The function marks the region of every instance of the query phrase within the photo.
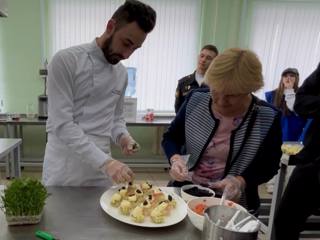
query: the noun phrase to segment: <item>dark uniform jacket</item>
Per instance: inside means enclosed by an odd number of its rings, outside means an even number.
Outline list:
[[[196,72],[193,72],[193,73],[184,77],[178,81],[178,84],[176,89],[175,98],[175,112],[176,114],[179,110],[185,99],[186,95],[192,91],[194,89],[196,89],[200,87],[198,83],[195,78],[195,76]],[[201,87],[207,87],[207,85],[203,84],[201,84]]]

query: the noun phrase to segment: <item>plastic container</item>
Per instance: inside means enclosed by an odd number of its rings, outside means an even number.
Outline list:
[[[8,216],[6,215],[7,224],[10,225],[25,225],[36,224],[40,222],[42,215],[42,213],[38,215],[28,216]]]
[[[147,111],[144,117],[145,121],[153,121],[154,119],[154,110],[152,109],[147,109]]]
[[[136,68],[132,67],[127,67],[128,79],[128,84],[125,92],[125,96],[130,97],[135,97],[136,95]]]

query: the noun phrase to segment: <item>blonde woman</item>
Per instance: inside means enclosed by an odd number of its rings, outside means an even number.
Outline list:
[[[210,89],[201,89],[193,91],[188,97],[163,137],[162,146],[171,165],[170,174],[174,181],[171,185],[178,186],[193,183],[208,186],[221,193],[225,192],[227,198],[238,202],[254,213],[258,211],[260,204],[258,192],[258,185],[266,182],[272,178],[277,172],[281,155],[281,115],[279,111],[268,103],[259,99],[252,94],[263,86],[262,69],[261,63],[255,54],[249,50],[235,48],[227,50],[214,59],[206,73],[205,80]],[[187,152],[190,156],[187,162],[183,159],[180,150],[185,143]]]

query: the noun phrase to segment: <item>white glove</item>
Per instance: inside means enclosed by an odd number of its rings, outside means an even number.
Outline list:
[[[120,138],[119,143],[123,154],[128,155],[132,155],[134,153],[138,152],[140,149],[140,145],[129,135],[122,135]]]
[[[170,175],[173,179],[181,182],[182,181],[186,181],[188,178],[188,169],[184,160],[181,155],[176,154],[172,156],[170,160],[171,164],[171,168],[169,172]]]
[[[118,184],[119,183],[125,182],[129,182],[133,180],[134,176],[134,174],[132,170],[125,164],[117,160],[110,160],[112,161],[108,161],[102,166],[104,173],[111,177],[114,182]]]
[[[234,176],[228,175],[228,176],[223,179],[223,180],[213,183],[211,183],[209,187],[215,189],[220,190],[225,195],[226,199],[238,202],[241,196],[241,194],[244,190],[246,184],[244,179],[240,176]]]
[[[286,104],[288,108],[290,111],[294,111],[293,108],[295,100],[295,94],[294,89],[285,89],[284,92]]]

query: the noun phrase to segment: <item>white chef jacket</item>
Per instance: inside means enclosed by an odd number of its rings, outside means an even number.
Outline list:
[[[47,84],[48,100],[48,117],[47,126],[48,140],[45,152],[43,171],[43,184],[48,185],[64,185],[71,186],[88,185],[92,186],[110,184],[110,181],[100,169],[104,162],[111,159],[110,146],[110,141],[118,142],[118,138],[123,134],[128,134],[123,114],[124,95],[127,84],[127,71],[121,63],[114,65],[108,63],[95,40],[91,43],[73,47],[59,51],[53,58],[48,67],[48,80]]]

